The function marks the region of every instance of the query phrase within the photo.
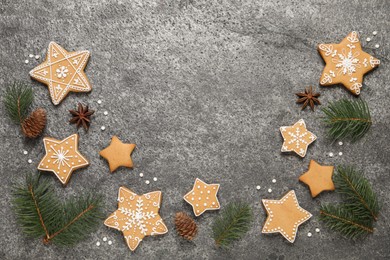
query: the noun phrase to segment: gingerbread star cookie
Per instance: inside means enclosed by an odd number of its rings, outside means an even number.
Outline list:
[[[66,185],[70,178],[73,171],[86,166],[90,164],[78,150],[78,134],[74,134],[62,140],[57,140],[53,138],[49,138],[47,137],[43,138],[44,145],[46,153],[45,155],[38,165],[38,169],[44,171],[50,171],[54,173],[61,182],[62,184]]]
[[[136,144],[130,144],[122,143],[117,136],[113,136],[110,145],[106,148],[102,150],[99,154],[108,161],[110,170],[111,173],[115,171],[118,167],[122,166],[126,167],[131,168],[133,167],[133,163],[131,158],[131,154],[135,148]]]
[[[293,243],[295,240],[299,225],[311,218],[312,214],[307,211],[299,206],[294,190],[290,190],[284,197],[279,200],[271,200],[263,199],[262,201],[267,213],[267,218],[262,230],[262,233],[279,233],[283,235],[289,242]]]
[[[280,127],[280,131],[284,140],[282,147],[281,152],[290,152],[292,151],[302,157],[305,157],[308,147],[311,143],[317,139],[317,138],[314,134],[307,130],[306,125],[303,119],[301,119],[292,126],[284,126]]]
[[[30,76],[34,79],[43,83],[48,86],[51,98],[54,105],[58,105],[66,96],[70,92],[89,92],[92,88],[85,74],[84,70],[90,55],[89,51],[83,51],[69,52],[56,43],[54,42],[50,42],[46,58],[44,62],[32,70],[30,72]]]
[[[159,210],[161,202],[161,191],[156,191],[141,195],[141,196],[124,187],[120,187],[118,198],[118,209],[114,212],[105,220],[104,224],[109,227],[116,229],[122,232],[129,248],[133,251],[136,249],[145,236],[164,234],[168,232],[167,228],[159,214]]]
[[[199,216],[208,210],[215,210],[220,209],[220,205],[217,197],[217,193],[219,189],[219,184],[208,184],[197,178],[196,179],[192,190],[186,194],[183,198],[187,202],[192,206],[195,216]]]
[[[359,96],[363,81],[363,75],[376,67],[380,64],[380,61],[367,53],[363,51],[359,40],[357,32],[352,32],[338,44],[321,44],[317,47],[319,52],[326,64],[320,79],[320,85],[327,86],[342,83],[350,92]]]
[[[308,171],[299,177],[299,180],[309,186],[311,193],[312,197],[315,197],[323,191],[331,191],[335,190],[335,187],[332,178],[334,167],[332,166],[323,166],[319,164],[315,161],[311,160],[309,164],[309,167]]]

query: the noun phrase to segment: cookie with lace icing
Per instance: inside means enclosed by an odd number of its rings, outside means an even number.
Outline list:
[[[56,43],[54,42],[50,42],[45,61],[30,71],[30,77],[47,85],[53,104],[57,105],[66,97],[69,92],[88,92],[92,90],[92,88],[84,71],[85,68],[90,55],[89,51],[81,51],[69,52]]]
[[[280,131],[284,140],[281,150],[281,152],[294,152],[300,156],[305,157],[309,145],[317,139],[316,135],[307,130],[306,125],[303,119],[301,119],[292,126],[284,126],[280,127]]]
[[[320,85],[327,86],[337,84],[342,84],[351,92],[356,95],[359,95],[363,84],[363,75],[370,71],[379,65],[380,61],[367,53],[363,51],[357,33],[353,31],[338,44],[318,44],[318,51],[326,64],[320,79]]]
[[[142,195],[138,195],[126,187],[120,187],[118,197],[118,209],[114,212],[105,220],[104,224],[109,227],[116,229],[122,232],[128,246],[133,251],[136,249],[145,236],[150,236],[164,234],[168,232],[167,228],[159,214],[160,205],[162,196],[161,191],[150,192]]]
[[[66,185],[68,182],[74,170],[84,167],[90,164],[85,157],[79,152],[78,147],[78,134],[74,134],[62,140],[59,140],[52,138],[47,137],[43,138],[44,145],[46,154],[45,155],[40,162],[37,168],[42,171],[48,171],[53,172],[62,184]]]

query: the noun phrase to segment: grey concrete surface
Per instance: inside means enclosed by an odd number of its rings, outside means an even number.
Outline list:
[[[160,0],[108,1],[20,1],[2,0],[0,7],[0,77],[1,92],[13,79],[31,82],[35,91],[35,106],[42,106],[49,111],[45,135],[61,139],[75,132],[75,126],[68,124],[70,110],[79,102],[87,103],[96,111],[90,131],[80,130],[80,151],[89,158],[91,165],[87,168],[76,171],[67,187],[63,188],[58,180],[52,177],[56,192],[65,199],[96,188],[104,194],[106,215],[116,209],[117,190],[122,184],[140,194],[155,190],[164,192],[160,213],[169,229],[167,235],[145,238],[134,253],[128,249],[120,232],[108,228],[101,224],[97,232],[73,248],[67,249],[43,245],[41,240],[26,239],[19,230],[10,207],[10,187],[13,181],[22,178],[27,171],[34,171],[44,153],[42,137],[32,142],[23,138],[18,128],[6,116],[3,106],[0,110],[1,155],[0,208],[0,259],[386,259],[390,259],[389,236],[390,164],[389,131],[390,115],[389,32],[389,2],[381,0],[329,1],[267,1],[261,0],[231,1],[189,0],[176,1]],[[351,30],[359,31],[365,51],[382,60],[381,66],[365,77],[361,97],[368,102],[375,124],[364,138],[355,143],[344,142],[342,147],[325,137],[326,130],[320,121],[321,111],[301,111],[294,94],[309,85],[317,86],[324,106],[331,101],[353,97],[342,86],[318,87],[318,81],[324,65],[316,49],[317,43],[341,41]],[[298,176],[307,169],[310,158],[325,164],[345,164],[354,165],[365,172],[384,204],[374,234],[354,243],[327,229],[317,218],[320,203],[338,200],[336,193],[326,193],[313,200],[306,186],[298,182]],[[219,199],[223,208],[229,201],[242,200],[251,203],[254,213],[254,222],[249,233],[229,251],[215,248],[211,235],[211,225],[219,212],[208,212],[197,218],[200,233],[192,243],[184,241],[176,235],[173,223],[175,211],[191,212],[191,208],[181,197],[191,189],[196,176],[210,183],[221,183]],[[47,87],[29,78],[28,72],[44,59],[49,41],[55,41],[68,50],[90,50],[91,56],[86,72],[94,89],[90,94],[70,94],[58,107],[51,104]],[[261,204],[261,198],[279,198],[290,189],[295,190],[302,206],[315,216],[300,227],[295,244],[290,244],[280,235],[260,234],[266,216]],[[305,158],[280,153],[282,141],[278,128],[304,118],[309,129],[318,136]],[[135,169],[123,168],[113,174],[109,173],[107,164],[97,153],[109,143],[111,135],[117,135],[124,141],[137,143],[137,148],[133,154]],[[28,58],[29,53],[41,55],[39,60]],[[113,242],[111,246],[101,240],[104,236]],[[329,151],[337,154],[332,159],[328,155]],[[379,31],[373,38],[372,31]],[[364,41],[371,36],[372,42]],[[104,124],[106,131],[99,130]],[[256,184],[263,188],[256,190]]]

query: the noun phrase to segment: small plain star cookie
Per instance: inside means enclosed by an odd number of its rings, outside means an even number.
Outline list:
[[[43,138],[44,145],[46,153],[42,160],[40,162],[38,166],[38,170],[45,171],[50,171],[54,173],[61,182],[62,184],[66,185],[68,182],[74,170],[87,166],[89,163],[84,157],[78,150],[78,134],[74,134],[62,140],[59,140],[52,138],[47,137]]]
[[[30,76],[34,79],[43,83],[48,86],[51,98],[54,105],[58,105],[67,95],[70,92],[88,92],[92,90],[92,88],[85,74],[84,70],[90,55],[89,51],[83,51],[69,52],[56,43],[54,42],[50,42],[46,58],[44,62],[32,70],[30,72]]]
[[[133,251],[136,249],[145,236],[150,236],[164,234],[168,232],[167,228],[159,214],[159,211],[161,203],[161,191],[156,191],[141,195],[139,195],[124,187],[119,188],[118,203],[118,209],[114,212],[105,220],[104,224],[109,227],[116,229],[122,232],[129,248]]]
[[[110,173],[114,172],[117,168],[121,166],[131,168],[133,167],[133,162],[131,158],[131,154],[137,145],[133,144],[129,144],[121,142],[117,136],[113,136],[110,145],[101,151],[100,152],[99,154],[108,161],[109,165]]]
[[[273,200],[263,199],[262,201],[267,213],[267,218],[262,230],[262,233],[279,233],[283,235],[289,242],[294,243],[298,229],[298,227],[312,217],[312,214],[300,207],[294,190],[290,190],[284,197],[279,200]]]
[[[331,191],[336,190],[332,178],[333,174],[334,166],[323,166],[319,164],[315,161],[311,160],[309,164],[309,170],[303,174],[299,178],[299,180],[309,186],[310,191],[313,198],[320,194],[323,191]]]
[[[280,127],[280,131],[284,140],[281,150],[281,152],[294,152],[303,158],[306,155],[308,146],[318,138],[314,134],[307,130],[306,125],[303,119],[301,119],[292,126],[284,126]]]
[[[327,86],[341,83],[351,92],[356,95],[359,95],[362,87],[363,79],[363,75],[370,71],[379,65],[380,61],[367,53],[363,51],[359,40],[357,32],[352,32],[338,44],[319,44],[318,49],[319,52],[326,64],[320,79],[320,85]]]
[[[219,189],[220,184],[208,184],[197,178],[196,179],[192,190],[186,194],[183,198],[187,202],[192,206],[195,216],[199,216],[208,210],[215,210],[220,209],[220,205],[217,197],[217,193]]]

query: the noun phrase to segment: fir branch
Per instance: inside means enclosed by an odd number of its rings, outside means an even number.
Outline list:
[[[28,110],[33,101],[33,92],[32,87],[25,83],[20,81],[16,81],[11,85],[6,88],[3,100],[6,110],[11,120],[18,124],[22,124],[23,121],[27,118],[28,114]]]
[[[361,138],[364,134],[368,132],[372,124],[369,108],[366,102],[360,99],[356,100],[342,99],[332,103],[327,107],[322,109],[325,115],[323,119],[324,123],[329,127],[328,136],[333,139],[349,138],[355,141]]]
[[[339,166],[334,177],[334,182],[338,193],[344,195],[348,203],[346,205],[355,215],[365,219],[373,218],[377,222],[379,212],[380,210],[380,206],[376,195],[367,179],[359,172],[352,167],[349,167]]]
[[[243,236],[249,229],[250,225],[252,221],[252,211],[249,204],[240,202],[235,202],[228,204],[219,217],[217,218],[212,227],[214,240],[217,245],[223,248],[228,248],[233,241],[237,240]]]
[[[339,232],[348,238],[355,239],[369,233],[373,233],[373,221],[369,219],[363,220],[357,216],[351,211],[343,205],[332,205],[321,205],[320,212],[320,220],[325,222],[327,226],[331,229]]]
[[[31,173],[26,175],[26,181],[15,185],[13,189],[13,208],[16,214],[18,223],[20,224],[21,228],[26,235],[34,238],[43,237],[43,241],[46,245],[51,242],[54,244],[64,246],[71,246],[85,238],[97,227],[99,220],[103,218],[101,211],[102,206],[101,203],[102,199],[101,196],[94,196],[90,195],[84,196],[79,199],[72,198],[65,203],[60,203],[56,197],[53,189],[49,184],[48,179],[42,179],[39,174],[33,177]]]

